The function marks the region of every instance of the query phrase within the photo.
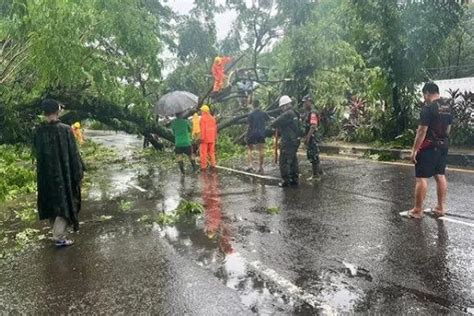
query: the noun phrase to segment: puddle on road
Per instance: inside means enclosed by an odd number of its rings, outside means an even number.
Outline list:
[[[276,311],[285,312],[290,312],[295,311],[296,304],[293,299],[285,297],[276,289],[266,282],[248,266],[248,263],[243,255],[231,247],[223,245],[222,239],[226,239],[225,232],[221,231],[213,236],[206,234],[205,230],[197,229],[195,225],[190,224],[186,225],[179,224],[172,227],[155,227],[159,232],[160,237],[166,238],[178,252],[194,260],[197,264],[213,273],[224,285],[236,291],[239,295],[243,304],[247,306],[252,312],[260,314],[272,314]]]
[[[220,178],[217,174],[206,174],[189,181],[187,185],[192,186],[194,197],[202,201],[205,208],[204,214],[192,218],[184,222],[179,222],[175,225],[162,227],[156,224],[152,227],[158,238],[164,238],[181,254],[193,260],[200,266],[208,270],[226,286],[236,291],[239,295],[243,304],[256,314],[290,313],[301,314],[315,313],[318,309],[311,306],[284,292],[273,282],[264,278],[260,273],[249,264],[247,254],[240,251],[238,241],[238,231],[234,214],[226,212],[222,198],[228,196],[228,190],[222,195],[220,181],[235,181],[224,176]],[[174,209],[186,193],[186,188],[172,183],[173,181],[168,179],[164,186],[163,210]],[[272,216],[265,209],[262,216]],[[234,191],[240,186],[234,185],[229,191]],[[260,231],[269,231],[260,226]]]
[[[120,166],[114,166],[109,168],[102,170],[93,176],[90,187],[88,191],[86,199],[94,201],[105,200],[109,200],[124,195],[130,188],[130,184],[135,182],[134,179],[138,173],[134,170],[128,169],[123,170]]]
[[[324,286],[320,286],[320,292],[317,297],[328,304],[339,312],[344,313],[352,313],[357,305],[364,297],[365,294],[348,285],[347,281],[344,275],[333,271],[325,271],[320,274],[319,280],[324,280]],[[355,271],[344,271],[351,277],[357,277],[357,269],[355,266]]]
[[[334,290],[324,290],[319,296],[326,302],[330,303],[331,306],[335,307],[338,311],[342,312],[346,312],[348,313],[352,311],[354,306],[360,298],[360,295],[349,290],[345,288],[339,288]]]
[[[182,199],[190,198],[201,201],[205,207],[205,213],[171,226],[163,226],[153,223],[151,230],[160,238],[164,238],[180,253],[193,260],[199,265],[208,270],[224,284],[238,293],[243,304],[256,314],[272,314],[276,312],[301,314],[318,313],[318,309],[281,290],[278,285],[267,279],[250,266],[245,256],[239,250],[236,241],[240,226],[234,227],[235,219],[224,210],[222,198],[229,194],[221,194],[220,177],[216,174],[208,174],[185,179],[172,175],[160,174],[160,171],[114,167],[98,174],[89,191],[88,203],[102,204],[100,209],[107,210],[115,219],[139,212],[135,215],[174,211]],[[348,290],[338,287],[320,293],[317,297],[322,302],[328,302],[342,310],[349,311],[358,297]],[[116,232],[103,231],[96,240],[101,244],[106,243],[107,239],[115,237]],[[254,224],[253,230],[268,234],[271,230],[264,225]],[[144,193],[130,185],[135,183],[148,192]],[[235,184],[230,191],[234,191],[239,187],[233,178],[229,180]],[[264,216],[275,216],[268,214],[265,206],[260,213]],[[108,254],[108,247],[101,245],[104,256]],[[222,177],[225,182],[229,179]]]
[[[258,271],[250,266],[245,252],[239,251],[239,244],[245,236],[240,235],[241,225],[233,225],[235,214],[230,214],[224,209],[222,198],[228,203],[233,195],[242,195],[242,182],[234,177],[212,173],[183,178],[173,173],[163,173],[152,166],[138,166],[130,165],[125,168],[112,166],[98,174],[89,191],[88,200],[105,203],[113,208],[112,199],[120,208],[127,209],[122,213],[131,213],[138,209],[143,213],[172,212],[182,199],[200,200],[206,208],[204,214],[176,224],[172,226],[160,226],[154,222],[150,231],[159,238],[164,238],[181,254],[193,260],[199,265],[208,270],[224,284],[238,293],[242,302],[253,312],[259,314],[290,313],[297,314],[314,314],[320,312],[317,306],[311,306],[298,298],[282,291],[276,283],[266,278]],[[350,289],[332,275],[326,288],[313,289],[314,296],[320,301],[336,307],[340,310],[349,312],[361,295]],[[278,190],[267,190],[261,209],[250,211],[254,213],[261,213],[261,216],[275,216],[268,213],[269,200],[277,206],[282,198]],[[272,233],[269,227],[253,222],[248,229],[262,233]],[[265,186],[256,186],[252,190],[266,191]],[[111,234],[104,232],[100,238],[109,238]],[[143,188],[147,192],[142,192],[133,185]],[[220,189],[226,187],[224,194]]]

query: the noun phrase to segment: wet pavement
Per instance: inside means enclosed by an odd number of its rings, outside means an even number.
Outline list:
[[[136,313],[209,315],[270,314],[298,314],[302,315],[358,313],[405,314],[474,314],[474,213],[473,209],[474,173],[453,172],[449,173],[448,222],[427,217],[422,220],[411,220],[400,217],[399,213],[410,208],[413,195],[413,171],[410,167],[365,161],[326,158],[322,161],[325,174],[320,182],[310,183],[303,180],[299,188],[280,189],[274,182],[223,172],[180,176],[177,170],[160,170],[159,165],[125,164],[111,166],[94,174],[81,217],[83,224],[74,246],[68,249],[55,249],[45,241],[10,259],[0,261],[0,312],[47,313]],[[205,208],[205,214],[165,227],[140,221],[144,215],[154,215],[174,210],[182,199],[202,202]],[[119,148],[126,156],[142,144],[139,138],[123,134],[95,133],[94,140]],[[435,198],[434,182],[430,182],[427,205],[433,205]],[[302,173],[309,173],[309,166],[302,160]]]

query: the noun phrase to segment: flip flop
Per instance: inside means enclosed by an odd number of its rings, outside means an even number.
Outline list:
[[[446,214],[446,212],[442,213],[441,213],[437,211],[436,212],[436,207],[432,208],[430,208],[425,210],[424,212],[429,214],[435,217],[436,218],[444,217]]]
[[[55,246],[59,248],[63,247],[67,247],[73,245],[74,241],[72,240],[66,239],[63,239],[55,241]]]
[[[422,219],[423,217],[423,215],[422,215],[419,217],[414,216],[412,212],[411,211],[411,210],[407,211],[401,212],[399,214],[403,217],[404,217],[412,219]]]

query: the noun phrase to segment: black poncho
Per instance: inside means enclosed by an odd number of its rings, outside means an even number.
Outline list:
[[[77,231],[78,227],[78,215],[81,205],[81,198],[80,183],[82,179],[84,167],[72,132],[69,126],[57,121],[49,123],[45,123],[38,128],[35,135],[34,143],[37,162],[37,186],[38,190],[37,201],[37,205],[40,219],[53,219],[57,216],[63,216]]]

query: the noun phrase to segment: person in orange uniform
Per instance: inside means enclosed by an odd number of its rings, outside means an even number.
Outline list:
[[[201,169],[206,170],[208,166],[208,157],[212,169],[216,166],[215,148],[217,137],[217,126],[215,118],[211,115],[209,106],[204,104],[201,108],[200,131],[200,151]]]
[[[226,56],[221,57],[217,56],[219,57],[216,57],[212,66],[212,74],[214,78],[214,81],[213,92],[218,92],[223,88],[225,76],[225,67],[231,60],[231,58]]]

